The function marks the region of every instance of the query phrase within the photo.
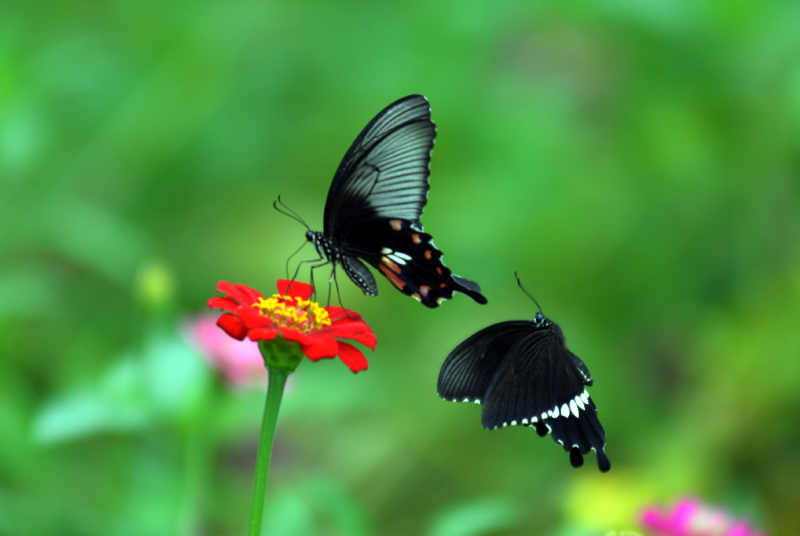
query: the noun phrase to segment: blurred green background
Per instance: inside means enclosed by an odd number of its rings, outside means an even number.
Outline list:
[[[454,272],[480,282],[490,303],[481,307],[462,295],[430,311],[378,280],[381,296],[368,299],[340,273],[343,304],[363,314],[380,340],[368,371],[354,376],[339,360],[301,365],[281,412],[273,460],[265,535],[585,536],[635,528],[638,509],[690,493],[729,507],[775,534],[795,534],[800,523],[800,89],[800,4],[792,1],[720,0],[592,0],[492,2],[138,1],[10,1],[0,6],[0,535],[232,535],[246,532],[263,390],[231,390],[184,339],[182,322],[201,311],[221,278],[271,292],[289,254],[303,242],[303,227],[270,207],[278,195],[320,231],[326,192],[339,161],[361,128],[384,106],[410,92],[427,95],[438,130],[425,223]],[[566,335],[571,349],[586,362],[596,380],[591,392],[606,430],[612,470],[601,475],[591,454],[582,469],[572,469],[562,447],[528,429],[482,430],[479,406],[441,402],[434,387],[445,355],[471,333],[493,322],[533,317],[537,309],[514,284],[514,269]]]

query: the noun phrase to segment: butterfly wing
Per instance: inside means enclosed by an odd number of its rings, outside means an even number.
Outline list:
[[[477,332],[460,344],[448,355],[441,368],[437,389],[439,396],[446,400],[460,402],[480,402],[484,401],[487,390],[511,347],[530,330],[527,321],[508,321],[492,325]]]
[[[443,301],[452,298],[454,292],[462,292],[483,304],[487,302],[478,284],[454,274],[443,264],[441,251],[436,248],[430,235],[424,232],[421,223],[397,219],[392,219],[359,226],[352,230],[345,245],[340,247],[345,255],[361,258],[376,268],[399,290],[405,294],[413,297],[428,307],[436,307]],[[368,294],[378,290],[364,285],[348,271],[352,280]]]
[[[336,172],[327,198],[324,219],[324,233],[331,246],[341,253],[346,273],[367,295],[377,295],[377,288],[357,263],[356,257],[364,260],[379,270],[402,292],[415,298],[428,307],[435,307],[458,291],[468,295],[480,303],[487,303],[478,284],[451,273],[441,260],[442,254],[433,244],[431,236],[425,233],[419,220],[427,200],[430,156],[436,133],[427,99],[420,95],[411,95],[392,103],[379,113],[362,131],[349,149]]]
[[[585,364],[565,347],[556,324],[551,324],[532,328],[509,349],[501,365],[497,370],[486,392],[482,417],[483,426],[490,429],[507,426],[524,425],[534,426],[541,434],[543,424],[554,439],[568,451],[576,449],[583,455],[595,449],[601,471],[608,471],[610,463],[604,452],[605,433],[598,419],[595,406],[584,387],[592,384],[592,379]],[[574,465],[582,458],[571,452],[571,459]]]
[[[426,202],[429,185],[429,166],[436,130],[431,118],[429,102],[422,95],[411,95],[392,103],[371,120],[354,141],[337,169],[328,194],[324,216],[324,232],[326,236],[345,239],[352,228],[374,220],[395,218],[418,222]]]

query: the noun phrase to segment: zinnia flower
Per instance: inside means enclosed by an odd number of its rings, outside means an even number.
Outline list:
[[[342,339],[357,341],[374,350],[377,341],[375,335],[358,313],[339,307],[322,307],[309,299],[315,289],[310,285],[300,282],[281,279],[277,283],[278,293],[267,298],[252,288],[223,281],[218,283],[217,291],[225,293],[225,297],[215,297],[208,300],[208,306],[226,311],[217,321],[217,325],[233,338],[243,341],[245,337],[253,341],[296,342],[304,355],[313,361],[338,356],[354,373],[367,369],[368,363],[362,352]]]
[[[656,536],[765,536],[765,533],[757,532],[745,520],[737,520],[725,511],[709,507],[696,499],[689,498],[680,500],[669,512],[663,512],[654,507],[648,507],[641,515],[641,525],[652,532]]]

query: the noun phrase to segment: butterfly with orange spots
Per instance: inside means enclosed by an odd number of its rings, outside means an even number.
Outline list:
[[[362,131],[348,150],[334,176],[325,205],[324,232],[307,231],[306,238],[316,246],[320,258],[310,261],[313,269],[331,263],[334,271],[340,264],[352,281],[368,295],[377,296],[378,290],[374,276],[361,260],[376,268],[399,290],[432,308],[451,298],[454,292],[462,292],[482,304],[488,303],[478,284],[454,274],[442,263],[442,252],[435,247],[431,235],[424,232],[420,219],[427,200],[430,157],[436,132],[427,99],[420,95],[411,95],[392,103],[377,115]]]

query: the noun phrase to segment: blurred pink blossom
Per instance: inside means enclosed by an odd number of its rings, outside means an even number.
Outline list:
[[[267,371],[256,342],[247,339],[239,341],[232,338],[216,325],[216,315],[202,314],[189,320],[186,331],[191,343],[200,350],[203,356],[211,366],[219,370],[226,379],[234,386],[239,387],[254,383],[266,389],[267,381]]]
[[[647,507],[641,515],[640,524],[655,536],[766,536],[766,533],[755,531],[745,520],[737,520],[724,510],[716,509],[704,504],[700,500],[692,498],[681,499],[669,512],[663,512],[654,507]]]

